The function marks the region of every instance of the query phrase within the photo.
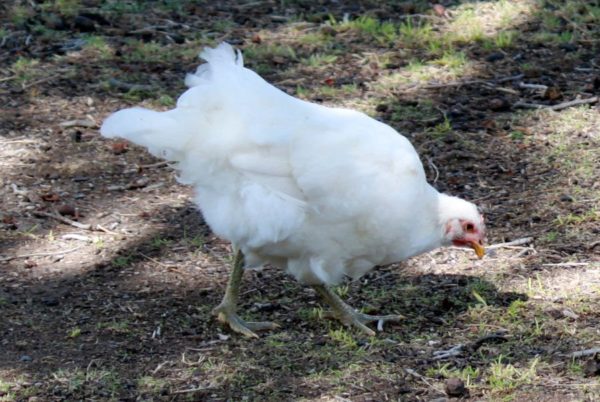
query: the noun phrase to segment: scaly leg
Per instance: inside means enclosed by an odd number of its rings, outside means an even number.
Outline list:
[[[343,323],[349,326],[353,326],[359,329],[366,334],[373,337],[376,333],[364,324],[371,322],[378,322],[378,328],[387,321],[400,321],[405,318],[401,315],[387,315],[379,316],[360,313],[356,311],[342,300],[337,294],[328,287],[324,285],[311,285],[315,290],[331,307],[335,316]]]
[[[236,313],[240,285],[244,270],[244,256],[242,252],[238,250],[235,254],[232,271],[230,275],[223,300],[212,312],[217,315],[217,319],[224,324],[228,324],[231,329],[248,337],[258,338],[258,336],[254,331],[270,330],[278,328],[277,324],[270,322],[247,322],[241,319]]]

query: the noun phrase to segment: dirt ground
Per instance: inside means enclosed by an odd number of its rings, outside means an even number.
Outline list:
[[[175,401],[285,401],[446,401],[600,401],[600,321],[600,7],[595,2],[542,0],[494,1],[310,1],[306,0],[224,1],[8,0],[0,6],[0,401]],[[190,200],[191,190],[177,183],[175,170],[131,144],[101,138],[97,129],[108,113],[133,105],[168,110],[184,88],[183,77],[197,66],[199,49],[225,40],[243,50],[247,65],[284,91],[310,101],[362,110],[405,134],[418,149],[429,178],[437,189],[472,200],[484,211],[491,247],[482,261],[462,249],[444,248],[396,265],[380,267],[359,280],[335,288],[352,305],[365,311],[404,314],[403,323],[389,324],[372,340],[322,316],[325,307],[313,292],[272,267],[245,273],[240,310],[244,317],[278,322],[282,327],[253,341],[232,333],[216,322],[210,311],[222,298],[231,260],[229,243],[213,235]]]

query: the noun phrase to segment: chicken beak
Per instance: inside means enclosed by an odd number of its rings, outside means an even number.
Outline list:
[[[485,254],[485,249],[483,245],[476,241],[472,241],[471,240],[470,245],[474,250],[479,259],[483,258],[483,257]]]

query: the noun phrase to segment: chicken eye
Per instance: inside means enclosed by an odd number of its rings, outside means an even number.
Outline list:
[[[465,226],[465,231],[466,231],[470,233],[474,231],[474,225],[471,223],[467,223]]]

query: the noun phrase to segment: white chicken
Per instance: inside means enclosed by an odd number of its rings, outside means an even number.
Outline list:
[[[243,65],[242,54],[224,42],[217,47],[204,49],[199,56],[207,62],[185,78],[190,88],[180,96],[175,109],[163,112],[134,108],[118,111],[105,120],[101,128],[104,137],[121,137],[148,148],[151,153],[176,163],[182,182],[195,188],[195,201],[212,231],[232,243],[236,252],[233,268],[223,301],[215,310],[219,320],[245,336],[256,337],[255,331],[277,328],[271,322],[246,322],[237,315],[236,309],[243,270],[268,263],[285,270],[299,281],[312,286],[332,308],[336,317],[370,335],[375,333],[365,324],[375,321],[400,320],[398,315],[372,316],[357,312],[339,298],[328,286],[340,282],[344,277],[358,278],[377,265],[398,262],[444,245],[471,246],[481,259],[484,253],[485,226],[477,208],[467,201],[440,193],[428,184],[418,154],[408,140],[390,127],[356,111],[322,106],[297,99],[272,86]]]

